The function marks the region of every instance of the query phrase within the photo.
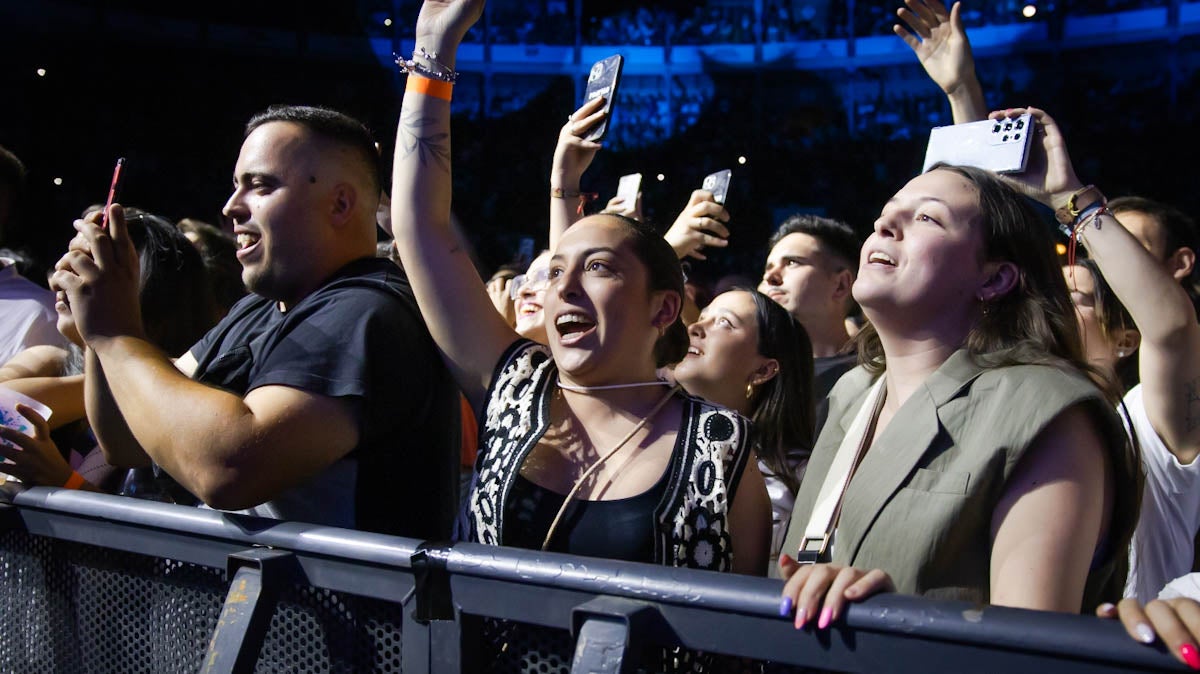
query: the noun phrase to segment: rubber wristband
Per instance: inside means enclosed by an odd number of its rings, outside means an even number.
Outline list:
[[[68,489],[79,489],[85,482],[85,478],[76,471],[72,471],[72,473],[63,485],[63,488]]]
[[[437,80],[416,75],[410,75],[407,80],[406,87],[406,92],[413,92],[447,101],[451,101],[453,89],[453,83]]]

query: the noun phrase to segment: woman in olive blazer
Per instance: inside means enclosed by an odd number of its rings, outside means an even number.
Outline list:
[[[1119,594],[1139,493],[1136,450],[1126,439],[1112,408],[1120,393],[1087,365],[1068,293],[1048,228],[1026,200],[994,174],[972,168],[939,166],[907,183],[885,206],[861,252],[854,294],[871,323],[859,337],[860,367],[843,377],[831,394],[830,415],[815,448],[794,509],[780,570],[787,580],[780,612],[794,612],[797,628],[812,620],[822,629],[838,618],[846,602],[883,589],[1029,608],[1076,612]],[[859,465],[852,475],[819,564],[795,562],[821,486],[854,417],[873,400],[872,385],[882,376],[883,399]],[[1033,171],[1030,182],[1047,180]]]

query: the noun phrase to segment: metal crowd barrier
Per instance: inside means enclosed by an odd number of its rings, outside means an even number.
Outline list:
[[[0,672],[403,672],[407,674],[516,671],[604,673],[677,671],[744,672],[854,671],[859,672],[1082,672],[1187,671],[1162,650],[1136,644],[1115,621],[884,594],[851,607],[842,622],[825,632],[797,631],[778,612],[780,581],[470,544],[440,544],[299,523],[274,521],[132,499],[37,487],[16,495],[0,509]]]

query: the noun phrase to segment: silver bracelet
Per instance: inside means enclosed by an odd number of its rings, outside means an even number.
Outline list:
[[[418,46],[413,58],[406,60],[394,53],[393,54],[396,65],[403,72],[441,81],[453,83],[458,79],[459,73],[453,69],[446,66],[437,60],[438,53],[427,51],[424,47]],[[418,56],[431,63],[433,67],[427,66],[422,62],[415,60]]]

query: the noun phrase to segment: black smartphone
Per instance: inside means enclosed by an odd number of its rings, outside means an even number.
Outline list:
[[[705,177],[702,184],[701,189],[712,193],[715,201],[720,204],[725,204],[729,189],[732,172],[729,168],[711,174]]]
[[[605,101],[601,109],[608,113],[604,119],[593,125],[584,138],[590,141],[599,141],[605,136],[612,116],[612,108],[617,92],[623,65],[623,57],[617,53],[594,63],[589,72],[584,102],[603,96]]]
[[[103,229],[107,227],[107,221],[109,209],[114,202],[120,186],[125,162],[125,158],[122,157],[117,159],[102,216],[100,226]]]

